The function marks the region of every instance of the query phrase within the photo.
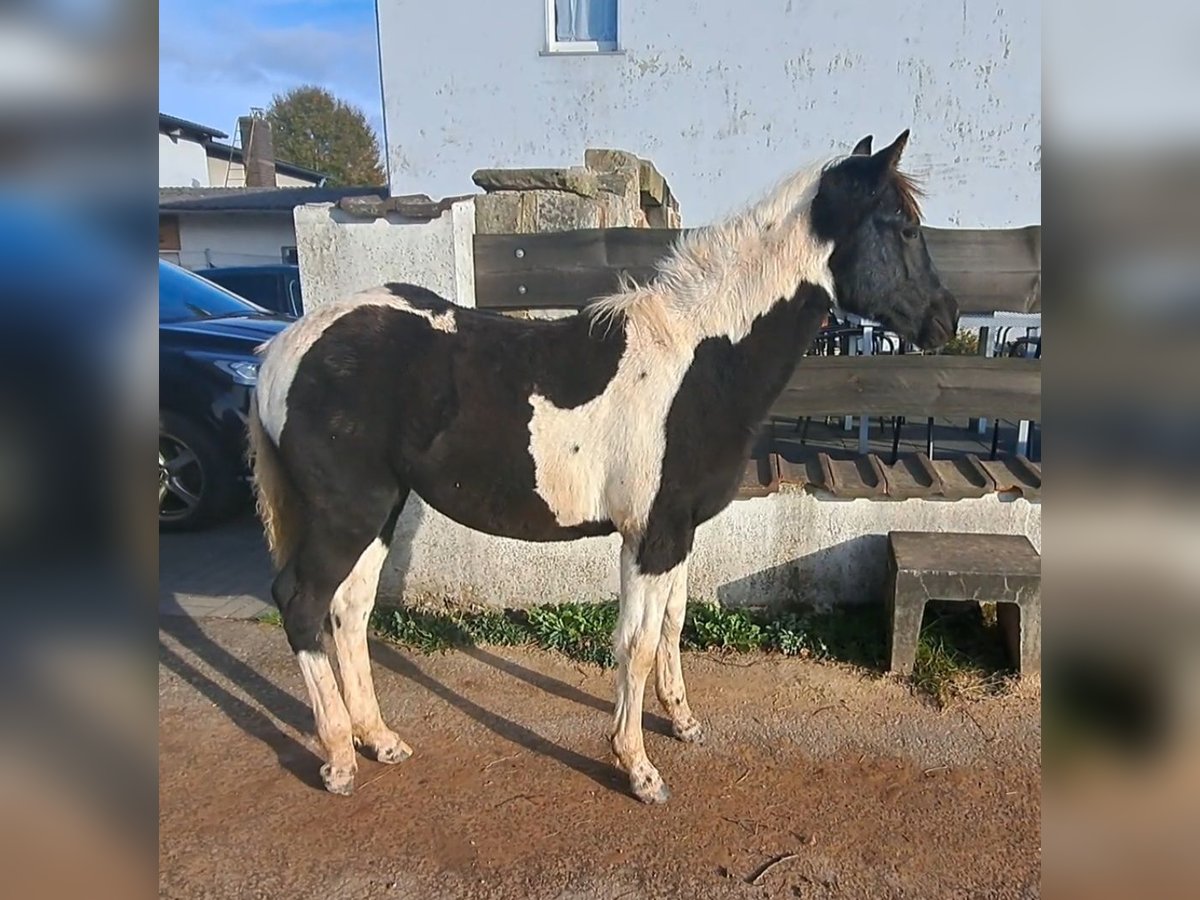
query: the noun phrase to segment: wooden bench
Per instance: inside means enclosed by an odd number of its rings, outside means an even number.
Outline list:
[[[930,601],[997,602],[997,619],[1012,656],[1022,676],[1039,671],[1041,647],[1040,556],[1026,537],[1015,535],[890,531],[889,536],[889,586],[888,595],[891,651],[890,671],[907,675],[913,670],[926,602]]]

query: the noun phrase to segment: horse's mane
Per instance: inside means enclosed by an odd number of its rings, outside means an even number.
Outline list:
[[[824,171],[847,157],[840,155],[805,167],[785,178],[758,200],[726,220],[682,234],[670,252],[657,263],[655,276],[644,286],[625,276],[621,279],[619,292],[595,300],[584,309],[594,323],[607,328],[621,321],[630,329],[647,331],[654,340],[663,341],[684,329],[693,337],[718,334],[743,335],[755,318],[777,300],[795,290],[802,277],[822,285],[834,296],[826,265],[831,246],[816,240],[810,229],[811,206]],[[902,212],[919,220],[921,189],[913,177],[895,172],[893,182],[900,199]]]
[[[797,275],[823,266],[827,254],[821,255],[808,227],[810,209],[823,171],[845,157],[841,156],[805,167],[787,177],[756,202],[720,222],[681,234],[671,251],[656,264],[656,275],[645,286],[623,277],[618,292],[595,300],[584,309],[595,324],[608,327],[622,320],[629,328],[649,330],[660,341],[678,328],[679,320],[691,321],[700,331],[720,333],[746,326],[779,295],[767,299],[763,294],[782,289],[780,282],[792,282],[788,288],[794,289]],[[716,294],[725,297],[725,315],[703,315],[711,312]]]

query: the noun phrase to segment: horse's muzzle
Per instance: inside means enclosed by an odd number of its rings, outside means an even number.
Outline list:
[[[935,350],[942,346],[957,334],[959,318],[958,303],[948,291],[939,295],[931,304],[921,328],[917,342],[922,349]]]

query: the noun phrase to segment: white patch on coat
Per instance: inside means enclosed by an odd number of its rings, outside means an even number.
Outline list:
[[[823,287],[833,298],[833,281],[828,262],[834,245],[814,237],[810,225],[811,208],[825,164],[805,170],[784,181],[771,195],[730,221],[688,234],[658,266],[658,276],[646,287],[633,286],[590,307],[594,327],[624,327],[627,347],[613,378],[601,395],[574,409],[560,409],[539,393],[531,395],[530,452],[534,463],[536,490],[562,526],[609,520],[625,536],[642,532],[661,479],[668,412],[698,346],[705,338],[724,336],[735,344],[747,336],[756,320],[781,301],[793,297],[803,282]]]
[[[277,446],[287,418],[287,396],[298,365],[317,340],[344,315],[362,306],[384,306],[406,312],[426,320],[435,330],[454,334],[457,330],[454,311],[450,309],[436,314],[428,310],[415,308],[407,301],[384,288],[372,288],[344,299],[328,302],[313,309],[261,347],[259,351],[263,356],[256,389],[261,424]]]
[[[373,687],[366,639],[367,621],[374,606],[380,574],[388,552],[387,546],[378,536],[362,553],[351,571],[336,590],[331,605],[334,638],[346,705],[356,732],[362,730],[374,731],[381,726],[379,710]]]
[[[585,404],[562,410],[540,394],[531,395],[530,452],[535,466],[535,489],[563,527],[591,521],[611,521],[623,535],[641,531],[647,520],[660,478],[666,437],[664,425],[670,406],[693,357],[692,348],[671,346],[650,341],[644,333],[634,332],[627,337],[627,346],[612,380],[601,394]]]

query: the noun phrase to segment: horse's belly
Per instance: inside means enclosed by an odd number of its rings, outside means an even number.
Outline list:
[[[544,501],[533,490],[516,488],[502,484],[460,478],[454,479],[417,479],[413,486],[416,493],[431,507],[448,518],[468,528],[494,535],[528,541],[542,542],[575,540],[583,537],[611,534],[615,529],[610,520],[590,520],[568,525],[561,524],[551,512]]]

